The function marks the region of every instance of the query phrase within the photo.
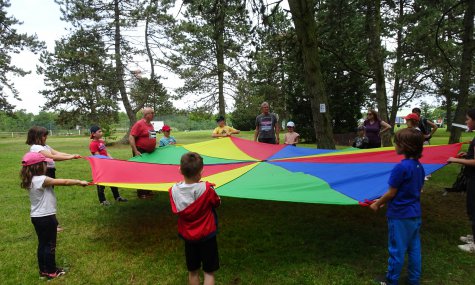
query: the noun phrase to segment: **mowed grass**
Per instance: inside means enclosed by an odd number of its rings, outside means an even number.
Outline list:
[[[359,206],[340,206],[263,201],[222,197],[222,205],[218,210],[220,229],[218,239],[221,267],[216,276],[218,284],[373,284],[373,278],[387,270],[387,229],[384,210],[377,214]],[[65,230],[58,234],[57,264],[70,270],[66,275],[49,284],[187,284],[183,242],[177,237],[176,218],[171,212],[167,193],[159,191],[153,200],[138,200],[133,189],[120,189],[121,195],[129,199],[128,203],[114,203],[109,207],[101,207],[98,202],[96,187],[57,187],[58,219]],[[469,233],[470,227],[465,214],[465,196],[458,194],[442,195],[443,189],[453,183],[459,168],[455,165],[449,165],[433,175],[430,181],[426,183],[422,198],[423,215],[422,240],[423,271],[422,284],[475,284],[475,255],[462,252],[457,248],[458,236]],[[37,238],[29,217],[29,201],[27,192],[19,187],[18,173],[22,156],[28,148],[23,139],[1,139],[0,146],[2,189],[0,215],[0,268],[1,284],[42,284],[38,277],[36,254]],[[47,143],[57,150],[88,155],[89,138],[85,137],[49,137]],[[57,162],[57,176],[64,178],[91,179],[90,168],[85,160]],[[181,144],[207,140],[210,132],[173,133]],[[130,146],[115,145],[107,148],[114,158],[129,159]],[[446,143],[448,133],[439,130],[432,143]],[[241,137],[252,138],[252,133],[242,133]],[[106,188],[107,199],[112,200],[111,192]],[[470,139],[472,135],[464,133],[464,140]]]

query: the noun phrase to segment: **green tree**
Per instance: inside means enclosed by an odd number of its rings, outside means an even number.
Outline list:
[[[295,32],[292,28],[291,19],[287,17],[284,11],[277,7],[273,13],[265,18],[264,24],[255,27],[253,37],[253,50],[250,54],[251,60],[246,69],[246,79],[240,81],[236,98],[235,109],[233,113],[233,120],[241,121],[240,124],[244,124],[243,129],[255,128],[255,117],[259,113],[260,105],[263,101],[269,102],[274,113],[278,114],[281,120],[288,121],[292,116],[289,109],[289,100],[292,96],[296,96],[294,88],[295,82],[302,81],[301,73],[299,69],[300,65],[300,55],[297,44]],[[251,117],[251,119],[244,118],[244,114]]]
[[[220,115],[225,115],[226,103],[226,97],[233,97],[236,93],[235,87],[240,75],[241,60],[244,53],[249,34],[249,25],[244,1],[236,0],[200,0],[196,1],[184,1],[184,10],[183,15],[184,19],[180,21],[170,33],[172,41],[171,46],[173,51],[168,56],[167,64],[184,82],[184,86],[176,90],[180,97],[192,94],[196,96],[195,103],[213,109],[217,108]]]
[[[317,146],[320,148],[334,149],[335,145],[333,140],[331,118],[329,107],[329,101],[326,92],[321,69],[320,54],[317,35],[317,24],[315,18],[315,7],[316,1],[312,0],[290,0],[288,1],[299,45],[302,54],[301,58],[303,67],[304,74],[305,92],[307,92],[309,97],[313,120],[313,125],[315,130]]]
[[[141,18],[136,15],[142,15],[140,11],[144,8],[144,1],[125,1],[115,0],[111,1],[101,0],[92,0],[88,1],[76,0],[55,0],[61,7],[63,15],[63,19],[72,24],[75,29],[95,30],[99,32],[105,43],[113,48],[107,49],[112,57],[114,69],[114,79],[120,100],[127,114],[131,127],[136,121],[136,113],[144,107],[140,103],[134,104],[131,100],[126,84],[126,80],[134,77],[134,71],[126,73],[128,64],[133,62],[134,55],[143,54],[143,49],[138,49],[139,44],[133,36],[126,36],[128,32],[134,31],[137,27],[138,23]],[[128,132],[122,139],[123,142],[127,142]],[[146,97],[151,94],[141,94]],[[142,103],[147,100],[141,100]]]
[[[11,112],[15,106],[8,102],[8,95],[4,93],[5,86],[13,95],[15,99],[20,100],[18,92],[9,78],[10,75],[19,76],[24,76],[30,72],[13,65],[11,62],[11,54],[20,52],[27,49],[35,53],[41,51],[44,47],[44,43],[39,41],[38,40],[36,35],[29,35],[25,33],[18,33],[14,26],[23,24],[13,16],[7,16],[7,9],[11,5],[9,0],[0,0],[0,111],[6,111]]]
[[[461,64],[460,69],[459,84],[458,88],[459,94],[457,99],[458,103],[455,113],[454,121],[458,123],[463,123],[465,120],[465,114],[469,97],[469,89],[471,84],[473,84],[472,71],[473,61],[475,48],[474,35],[475,0],[467,0],[465,3],[465,11],[463,25],[463,30],[462,43],[463,47]],[[459,142],[461,135],[461,129],[452,127],[449,143]]]
[[[321,49],[321,58],[322,72],[329,100],[329,106],[332,116],[333,133],[343,133],[354,132],[361,117],[361,109],[371,94],[370,87],[372,83],[367,62],[363,60],[368,50],[364,40],[366,36],[365,29],[365,17],[360,1],[325,1],[317,7],[318,33],[320,38],[319,45]]]
[[[368,47],[367,60],[372,72],[372,78],[374,82],[376,91],[375,94],[375,98],[379,114],[381,119],[387,122],[389,121],[388,110],[388,99],[386,89],[384,62],[385,62],[385,57],[381,43],[382,32],[381,5],[381,1],[377,0],[366,0],[366,28]],[[383,146],[392,146],[391,135],[387,132],[382,135],[382,142]]]
[[[130,91],[130,95],[131,101],[135,104],[139,106],[152,106],[157,114],[169,114],[174,113],[175,109],[169,99],[170,99],[166,89],[164,87],[158,80],[156,77],[155,80],[147,78],[136,78],[132,86]],[[143,94],[150,94],[150,96],[143,96]]]
[[[44,108],[59,112],[58,122],[72,126],[78,125],[91,124],[109,125],[117,120],[117,95],[118,91],[115,80],[114,67],[110,64],[105,45],[99,33],[95,30],[86,30],[80,29],[73,34],[56,42],[54,53],[46,52],[42,53],[40,61],[43,65],[38,67],[38,73],[45,75],[45,84],[48,88],[40,92],[47,99]]]

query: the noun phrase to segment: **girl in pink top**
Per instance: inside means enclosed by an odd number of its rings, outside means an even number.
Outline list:
[[[299,143],[299,134],[294,131],[295,127],[295,126],[294,122],[290,121],[287,124],[287,132],[285,135],[285,144],[290,145],[296,146],[297,143]]]

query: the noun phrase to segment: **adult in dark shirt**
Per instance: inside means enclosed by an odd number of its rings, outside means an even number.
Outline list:
[[[475,231],[475,138],[473,138],[466,153],[464,152],[458,154],[458,157],[450,157],[447,162],[452,163],[457,163],[461,164],[465,166],[464,170],[464,174],[466,179],[466,189],[467,193],[466,198],[466,207],[468,216],[471,222],[472,230],[471,234],[465,236],[461,236],[460,240],[466,244],[457,246],[462,250],[471,253],[475,253],[475,245],[474,241]],[[466,114],[466,124],[469,131],[475,130],[475,109],[470,109]]]
[[[369,141],[368,148],[377,148],[381,147],[381,138],[380,134],[389,130],[391,127],[390,125],[379,118],[378,113],[374,110],[370,109],[367,114],[367,118],[364,122],[363,125],[365,129],[365,134]]]
[[[434,133],[435,133],[438,128],[438,126],[433,122],[424,117],[421,116],[421,109],[419,108],[413,108],[411,113],[414,113],[418,115],[420,119],[418,125],[419,128],[424,136],[425,139],[424,144],[430,144],[430,139]]]
[[[278,119],[275,114],[269,112],[270,108],[268,102],[263,102],[261,105],[261,114],[256,117],[256,126],[254,136],[254,141],[258,141],[263,143],[274,144],[279,144],[279,133],[280,129],[278,123]]]

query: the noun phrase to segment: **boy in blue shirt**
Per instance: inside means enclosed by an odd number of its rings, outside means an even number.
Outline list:
[[[422,155],[423,149],[424,138],[419,130],[406,128],[396,133],[395,138],[395,147],[397,154],[404,154],[405,158],[400,163],[396,165],[392,171],[388,182],[389,186],[389,190],[379,199],[369,206],[372,210],[376,211],[386,203],[388,204],[387,210],[388,234],[388,249],[389,253],[388,268],[385,278],[380,284],[398,284],[401,271],[404,264],[404,259],[407,251],[408,259],[408,284],[414,285],[419,283],[421,272],[421,247],[420,236],[421,216],[420,195],[424,182],[425,172],[419,160]]]
[[[161,130],[164,135],[165,136],[161,138],[159,142],[159,147],[167,146],[168,145],[172,144],[176,144],[176,139],[172,136],[170,134],[171,130],[170,126],[166,125],[164,125]]]

